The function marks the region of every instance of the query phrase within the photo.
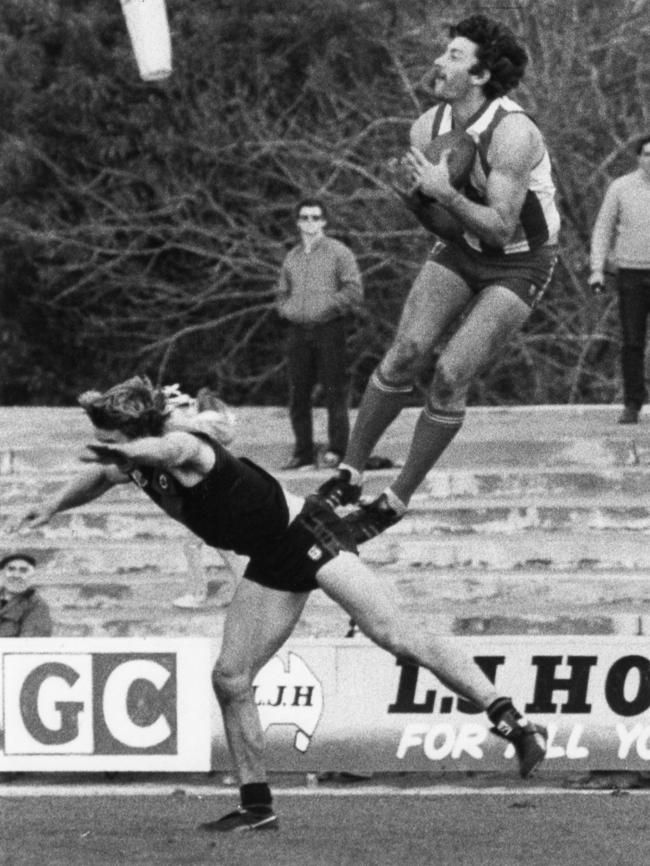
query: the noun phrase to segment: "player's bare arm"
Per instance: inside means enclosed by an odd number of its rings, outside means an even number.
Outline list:
[[[210,446],[196,436],[182,431],[174,431],[161,436],[144,437],[125,442],[100,442],[87,445],[90,454],[84,460],[105,465],[113,465],[125,472],[138,465],[150,466],[167,470],[182,483],[193,484],[202,478],[212,467],[214,460],[214,454]]]
[[[97,466],[88,466],[82,472],[72,478],[58,493],[39,504],[30,507],[8,531],[17,531],[35,529],[48,523],[55,514],[87,503],[101,496],[117,484],[126,482],[130,479],[113,466]]]
[[[410,153],[415,179],[424,194],[436,199],[468,228],[490,246],[503,247],[513,237],[528,188],[531,171],[543,156],[544,147],[541,135],[534,123],[523,114],[514,114],[503,119],[495,131],[488,155],[490,166],[486,194],[487,204],[483,205],[471,201],[460,192],[454,189],[449,180],[447,159],[443,158],[437,166],[427,161],[420,151],[412,147]]]

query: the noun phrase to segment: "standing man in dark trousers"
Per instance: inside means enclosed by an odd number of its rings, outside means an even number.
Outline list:
[[[328,417],[328,447],[321,461],[325,467],[336,468],[347,448],[349,433],[348,398],[348,368],[346,356],[345,320],[363,300],[360,272],[353,253],[345,244],[324,234],[327,216],[323,203],[317,199],[303,199],[296,208],[297,225],[301,241],[288,252],[281,269],[277,292],[277,308],[280,316],[289,322],[288,361],[290,392],[290,417],[295,439],[294,455],[284,469],[295,469],[313,466],[316,458],[313,439],[312,393],[317,382],[322,386]]]
[[[647,398],[645,379],[645,347],[647,331],[647,319],[650,312],[650,135],[646,135],[638,141],[636,149],[638,165],[635,170],[614,180],[607,190],[594,226],[591,245],[591,273],[589,282],[596,293],[603,289],[605,267],[609,252],[613,250],[613,260],[617,270],[617,284],[623,343],[622,352],[622,369],[624,392],[624,408],[618,422],[622,424],[638,423],[641,409]]]

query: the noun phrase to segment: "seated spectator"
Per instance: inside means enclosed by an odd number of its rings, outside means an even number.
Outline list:
[[[51,615],[47,604],[39,595],[33,584],[36,562],[32,556],[18,552],[4,557],[0,562],[0,638],[13,637],[50,637],[53,630]]]

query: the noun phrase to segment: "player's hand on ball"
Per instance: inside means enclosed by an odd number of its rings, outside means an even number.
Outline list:
[[[414,182],[422,193],[430,198],[434,198],[444,203],[445,199],[455,191],[451,183],[449,163],[451,149],[443,150],[439,162],[435,165],[426,158],[422,151],[415,147],[411,147],[406,156],[405,161],[409,168]]]

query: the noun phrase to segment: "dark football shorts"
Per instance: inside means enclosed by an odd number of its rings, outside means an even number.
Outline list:
[[[540,301],[550,282],[557,257],[557,246],[542,246],[532,251],[508,254],[478,252],[465,243],[448,243],[440,242],[433,247],[429,259],[455,273],[465,282],[474,294],[478,294],[487,287],[497,285],[507,288],[532,308]]]
[[[315,497],[309,497],[298,515],[274,544],[268,545],[265,551],[252,557],[244,573],[244,578],[270,588],[291,592],[308,592],[318,588],[316,575],[322,566],[333,559],[342,551],[358,552],[349,528],[335,512]]]

